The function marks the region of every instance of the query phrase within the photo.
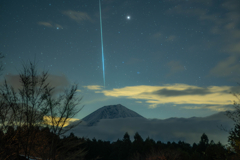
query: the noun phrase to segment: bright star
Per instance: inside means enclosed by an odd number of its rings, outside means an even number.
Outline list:
[[[127,19],[130,20],[132,18],[129,16],[127,16]]]

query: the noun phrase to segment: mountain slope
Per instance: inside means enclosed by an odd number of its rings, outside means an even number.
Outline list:
[[[90,114],[84,118],[82,120],[88,123],[89,127],[90,126],[94,125],[102,119],[107,119],[124,118],[128,118],[133,117],[144,118],[144,117],[133,111],[125,107],[120,104],[116,104],[118,105],[111,105],[102,107],[99,109]]]

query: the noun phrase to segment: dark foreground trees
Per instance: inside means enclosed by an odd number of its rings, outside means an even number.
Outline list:
[[[239,94],[234,94],[236,93],[232,94],[238,99],[238,101],[234,101],[234,106],[235,110],[233,111],[227,111],[227,116],[233,120],[234,122],[234,128],[229,131],[229,135],[228,139],[230,146],[230,150],[235,152],[236,153],[238,158],[240,159],[240,103],[239,103],[240,101]]]
[[[176,142],[170,142],[164,143],[160,141],[155,141],[148,137],[144,141],[139,133],[135,133],[133,141],[130,140],[130,137],[127,132],[123,137],[123,139],[112,142],[93,139],[92,140],[88,139],[84,140],[83,146],[79,146],[79,148],[83,147],[86,148],[87,152],[84,159],[91,160],[95,159],[104,160],[164,160],[237,160],[234,153],[227,150],[226,147],[219,142],[214,144],[214,141],[209,141],[207,135],[203,134],[200,138],[199,143],[191,145],[187,143],[182,141]],[[74,137],[74,134],[71,135]]]
[[[234,159],[235,155],[233,152],[229,152],[221,143],[215,143],[212,141],[209,142],[205,140],[209,139],[206,134],[203,134],[200,139],[199,143],[191,145],[182,141],[176,142],[170,142],[164,143],[160,141],[155,142],[154,140],[148,137],[144,140],[137,141],[142,138],[137,132],[133,141],[130,140],[130,136],[126,133],[121,141],[119,138],[117,141],[113,142],[98,140],[94,139],[90,140],[90,139],[79,138],[75,136],[72,132],[69,136],[62,138],[56,137],[57,142],[57,150],[63,153],[55,158],[58,159],[63,159],[78,160],[83,158],[82,154],[78,153],[83,153],[82,150],[84,147],[87,152],[84,156],[84,160],[93,160],[97,159],[102,160],[164,160],[237,160],[237,158]],[[42,144],[51,144],[49,137],[54,137],[53,133],[51,132],[49,128],[43,128],[41,129],[35,128],[36,135],[36,139],[42,140],[33,142],[39,145],[34,149],[41,151],[42,155],[46,155],[47,157],[49,149],[48,145],[44,145],[44,149]],[[134,140],[139,142],[140,148],[136,147]],[[6,135],[15,132],[11,128]],[[7,136],[1,140],[6,140]],[[44,156],[41,156],[41,158],[45,159]]]
[[[43,72],[39,73],[36,68],[36,65],[30,62],[29,64],[23,65],[23,69],[19,74],[19,81],[21,85],[19,88],[12,88],[6,80],[0,89],[0,135],[5,143],[1,143],[0,152],[1,159],[8,159],[16,157],[20,154],[28,158],[31,156],[35,156],[53,160],[56,159],[64,159],[63,155],[65,154],[59,146],[60,141],[59,140],[60,136],[78,124],[65,126],[81,109],[77,106],[82,98],[76,96],[77,85],[73,85],[62,93],[56,93],[54,88],[48,82],[48,72]],[[46,126],[49,130],[49,131],[43,130]],[[51,134],[42,134],[50,131]]]

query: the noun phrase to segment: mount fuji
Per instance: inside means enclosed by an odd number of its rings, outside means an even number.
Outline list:
[[[80,124],[71,130],[65,133],[67,137],[71,132],[78,137],[83,137],[91,139],[99,139],[112,142],[122,137],[126,132],[132,137],[131,140],[133,140],[134,135],[137,131],[141,135],[143,139],[150,137],[156,141],[161,140],[162,142],[175,141],[184,141],[190,143],[198,142],[203,132],[212,136],[209,138],[215,141],[222,141],[227,144],[228,132],[219,132],[219,127],[216,127],[221,125],[227,128],[232,128],[234,125],[231,119],[228,118],[225,114],[225,112],[221,112],[216,114],[205,117],[183,118],[153,119],[148,119],[125,107],[119,104],[117,105],[113,105],[105,106],[93,112],[84,118]],[[82,120],[80,120],[75,122],[77,124]]]
[[[141,118],[145,119],[144,117],[133,111],[125,107],[120,104],[116,104],[118,105],[110,105],[102,107],[99,109],[93,112],[84,118],[82,120],[86,122],[88,126],[93,126],[97,123],[102,119],[108,119],[125,118]]]

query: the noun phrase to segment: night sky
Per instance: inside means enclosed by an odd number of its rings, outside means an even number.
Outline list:
[[[178,117],[189,118],[194,116],[199,117],[209,116],[225,110],[232,109],[235,98],[230,92],[240,91],[238,87],[240,68],[240,0],[234,0],[113,0],[102,0],[102,25],[106,83],[104,88],[103,77],[99,8],[99,0],[93,0],[10,0],[0,0],[0,51],[6,56],[3,60],[4,68],[2,79],[5,77],[9,82],[14,82],[24,62],[35,61],[39,70],[49,70],[50,78],[56,87],[66,87],[72,84],[79,84],[78,96],[84,96],[81,105],[86,105],[76,118],[81,119],[102,106],[116,104],[121,104],[147,118],[153,118],[164,119],[172,117]]]

